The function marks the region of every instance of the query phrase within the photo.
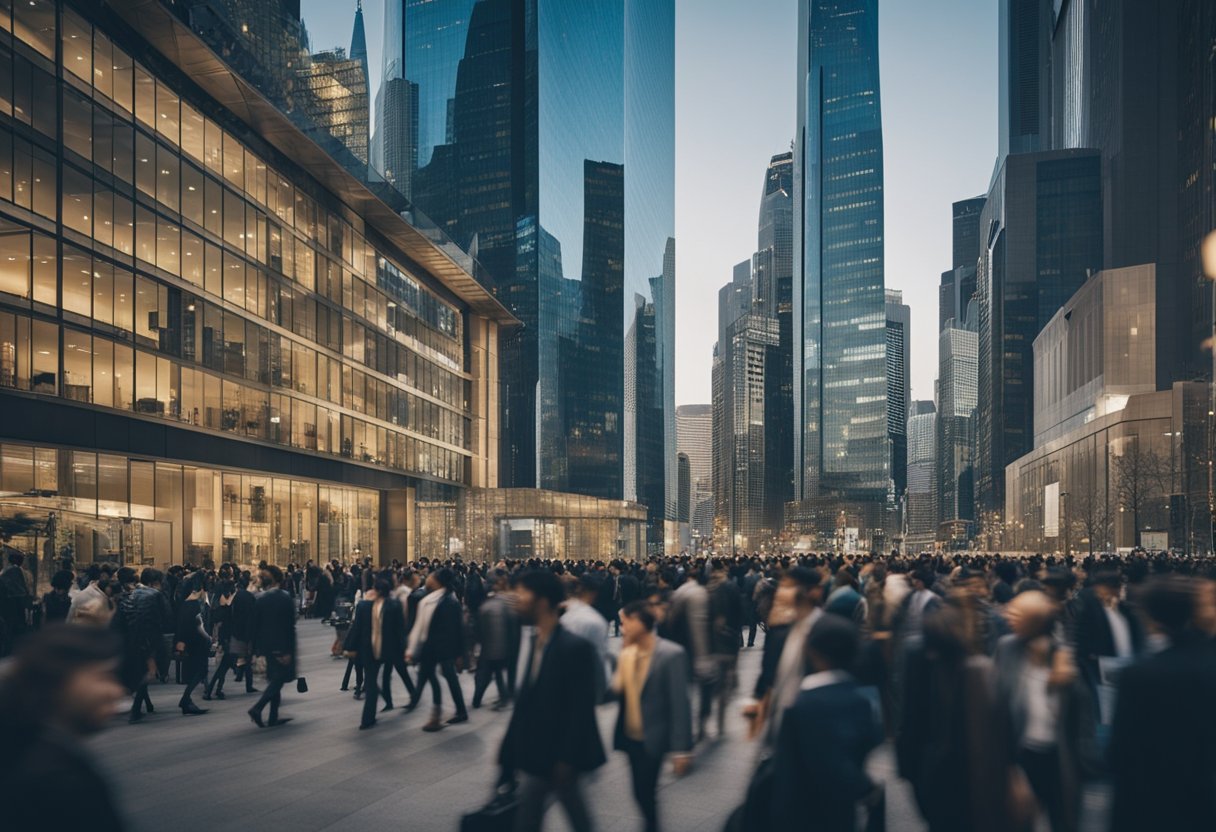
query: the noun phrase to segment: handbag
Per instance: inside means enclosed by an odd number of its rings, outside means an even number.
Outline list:
[[[477,811],[463,816],[460,823],[460,832],[510,832],[514,829],[518,803],[514,793],[510,792],[497,795],[494,799]]]
[[[303,694],[308,692],[308,685],[305,677],[301,676],[296,679],[297,683],[296,687],[298,693]]]

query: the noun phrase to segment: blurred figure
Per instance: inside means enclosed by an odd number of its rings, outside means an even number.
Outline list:
[[[1083,771],[1093,768],[1093,760],[1088,757],[1094,735],[1091,703],[1075,669],[1069,651],[1053,642],[1052,635],[1059,606],[1042,591],[1030,590],[1013,597],[1004,610],[1013,634],[1001,638],[994,657],[997,705],[1009,744],[1008,755],[1021,767],[1053,832],[1071,832],[1078,829]]]
[[[777,742],[771,830],[790,832],[812,828],[826,832],[852,832],[856,827],[856,804],[875,789],[864,767],[868,754],[883,741],[882,724],[872,702],[861,691],[847,669],[853,666],[859,651],[859,634],[853,622],[838,615],[823,615],[813,627],[806,643],[807,660],[812,672],[802,680],[798,696],[783,718]]]
[[[477,619],[478,637],[481,649],[478,660],[472,704],[473,708],[479,708],[492,678],[495,683],[499,698],[494,707],[495,711],[507,707],[514,696],[515,681],[514,663],[518,655],[520,639],[520,629],[518,619],[508,593],[508,573],[502,569],[495,569],[489,574],[492,581],[488,595],[482,605]]]
[[[703,739],[715,699],[717,703],[717,737],[724,738],[726,710],[729,698],[734,689],[739,653],[743,646],[742,629],[744,622],[743,603],[738,585],[729,578],[725,562],[716,558],[712,563],[707,589],[710,632],[709,637],[711,676],[703,686],[698,717],[697,730],[698,738]]]
[[[52,624],[22,643],[0,680],[0,800],[6,830],[88,830],[92,832],[118,832],[124,828],[107,785],[82,739],[102,729],[113,716],[124,691],[116,675],[122,640],[108,630]]]
[[[611,673],[608,646],[609,625],[601,613],[593,606],[600,595],[605,582],[598,574],[585,573],[578,578],[572,595],[565,603],[561,619],[563,628],[587,640],[595,647],[597,655],[596,674],[596,688],[597,702],[604,702]]]
[[[201,572],[197,572],[186,581],[187,596],[178,609],[174,639],[175,649],[182,657],[184,690],[178,704],[184,716],[202,715],[208,711],[197,706],[192,699],[192,693],[197,686],[204,683],[206,679],[211,642],[206,621],[206,609],[203,599],[205,593],[204,578]]]
[[[418,704],[427,684],[431,686],[433,707],[430,719],[423,728],[424,732],[440,731],[444,726],[466,722],[468,716],[455,664],[464,652],[464,631],[460,603],[453,590],[456,575],[450,568],[444,567],[430,574],[425,582],[429,592],[418,605],[417,618],[410,632],[406,658],[408,662],[419,662],[419,668],[416,687],[407,708],[412,711]],[[442,722],[442,694],[438,678],[440,674],[445,679],[456,709],[456,715]]]
[[[155,711],[147,691],[149,679],[156,673],[158,655],[163,647],[162,633],[170,628],[169,619],[170,613],[167,601],[159,590],[163,573],[153,568],[144,568],[140,582],[130,594],[124,595],[113,620],[113,628],[123,636],[123,658],[120,675],[124,684],[134,695],[128,721],[135,723],[144,717],[144,707],[149,714]]]
[[[18,550],[4,546],[7,564],[0,573],[0,631],[6,634],[0,638],[0,656],[7,655],[16,641],[28,628],[28,617],[33,593],[23,567],[25,555]]]
[[[51,578],[51,590],[43,595],[43,619],[46,624],[62,622],[66,620],[71,604],[70,592],[73,584],[73,575],[71,571],[65,569],[57,572]]]
[[[379,576],[375,580],[372,587],[358,604],[353,615],[353,623],[344,645],[346,654],[363,664],[366,689],[360,729],[365,731],[376,725],[376,708],[382,692],[385,699],[384,712],[393,708],[387,684],[382,691],[378,679],[382,666],[392,672],[393,656],[404,653],[404,616],[398,604],[391,596],[392,586],[388,576]]]
[[[1080,591],[1070,605],[1072,630],[1078,667],[1103,724],[1108,726],[1113,716],[1114,688],[1113,677],[1117,668],[1125,665],[1143,650],[1144,638],[1139,618],[1121,598],[1122,578],[1118,572],[1108,569],[1095,572],[1090,580],[1090,585]]]
[[[109,625],[113,610],[110,598],[110,575],[96,564],[92,564],[88,572],[88,583],[72,598],[66,621],[72,624],[81,624],[103,628]]]
[[[911,782],[918,807],[932,832],[1010,831],[1021,829],[1029,818],[1033,798],[1023,775],[1006,756],[1005,722],[999,719],[992,692],[992,661],[986,656],[969,654],[961,612],[951,605],[931,610],[923,619],[923,638],[909,648],[906,659],[901,712],[905,715],[895,739],[899,774]]]
[[[655,635],[656,619],[648,601],[633,601],[623,607],[619,616],[624,643],[613,682],[613,691],[622,699],[615,731],[614,748],[627,754],[631,771],[633,795],[643,815],[646,832],[658,832],[657,784],[665,755],[673,752],[676,775],[683,776],[691,765],[692,728],[687,661],[680,646]]]
[[[1140,594],[1140,605],[1155,633],[1164,638],[1164,650],[1144,657],[1122,670],[1109,750],[1114,799],[1110,827],[1113,832],[1142,832],[1146,830],[1193,832],[1212,829],[1216,821],[1216,690],[1216,650],[1211,639],[1195,629],[1194,587],[1183,577],[1161,576],[1153,579]]]
[[[580,785],[580,777],[601,766],[606,760],[595,717],[595,649],[585,640],[560,627],[558,611],[565,595],[559,578],[550,571],[533,570],[520,575],[517,587],[518,611],[522,622],[532,626],[519,655],[524,669],[519,673],[517,700],[499,755],[503,783],[512,780],[517,771],[526,775],[519,791],[519,803],[515,825],[516,832],[535,832],[541,828],[550,795],[562,803],[574,832],[588,832],[594,827]]]

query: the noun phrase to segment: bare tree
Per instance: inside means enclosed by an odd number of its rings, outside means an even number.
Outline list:
[[[1075,527],[1088,541],[1088,552],[1092,556],[1096,543],[1105,548],[1109,541],[1112,524],[1112,517],[1108,501],[1094,482],[1090,482],[1080,488],[1076,488],[1070,492],[1070,514]]]
[[[1160,454],[1148,447],[1136,437],[1125,447],[1124,453],[1113,458],[1116,480],[1117,495],[1121,506],[1132,514],[1135,545],[1139,546],[1143,515],[1153,506],[1159,503],[1171,473],[1169,465]]]

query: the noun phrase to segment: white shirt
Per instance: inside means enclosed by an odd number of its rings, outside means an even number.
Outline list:
[[[1103,609],[1109,624],[1115,649],[1115,655],[1120,658],[1130,658],[1135,654],[1129,625],[1125,616],[1117,609],[1104,604]]]
[[[435,609],[446,594],[446,590],[440,589],[427,594],[418,602],[417,617],[409,635],[407,650],[413,660],[417,660],[421,649],[426,641],[432,617]]]
[[[1056,726],[1059,708],[1059,694],[1049,689],[1050,668],[1043,666],[1027,665],[1023,673],[1021,681],[1027,712],[1026,722],[1021,745],[1027,748],[1041,750],[1053,748],[1056,744]]]
[[[810,691],[818,688],[840,683],[847,681],[850,677],[846,671],[837,669],[817,672],[807,675],[802,681],[800,688],[801,691]]]

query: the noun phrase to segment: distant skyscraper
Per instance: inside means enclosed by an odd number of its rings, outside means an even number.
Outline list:
[[[975,520],[973,451],[975,440],[974,428],[978,378],[978,334],[974,329],[959,324],[951,319],[939,335],[938,414],[937,422],[936,473],[939,523]]]
[[[690,523],[692,535],[701,538],[711,538],[713,533],[713,419],[712,406],[704,404],[680,405],[676,410],[677,451],[688,457],[691,486],[691,514]]]
[[[890,481],[890,455],[888,434],[883,245],[883,165],[878,44],[877,0],[800,0],[797,126],[794,155],[794,217],[795,497],[804,504],[797,510],[802,523],[824,532],[834,528],[839,512],[869,530],[879,528]]]
[[[1001,524],[998,516],[1004,505],[1005,466],[1033,448],[1033,341],[1051,317],[1085,281],[1089,272],[1100,270],[1102,258],[1102,210],[1099,154],[1093,150],[1067,150],[1006,156],[1000,166],[983,211],[981,228],[989,229],[977,276],[979,319],[976,487],[977,509],[989,534]]]
[[[349,58],[343,48],[312,54],[310,64],[298,71],[299,84],[306,97],[304,105],[308,119],[344,145],[365,166],[369,158],[369,104],[366,59]],[[356,33],[362,30],[360,19]]]
[[[937,530],[936,457],[937,416],[932,401],[915,402],[917,406],[907,420],[907,481],[905,523],[906,536],[909,541],[929,544],[935,539]]]
[[[907,427],[910,414],[911,316],[911,307],[903,303],[901,290],[887,290],[885,298],[886,333],[887,406],[888,432],[891,444],[891,475],[894,486],[894,495],[897,505],[902,498],[907,486],[908,444]]]
[[[587,3],[576,0],[403,0],[401,77],[416,86],[417,125],[410,190],[413,203],[486,267],[497,295],[524,324],[502,338],[502,476],[505,483],[645,502],[650,512],[650,545],[657,548],[673,540],[677,505],[674,404],[674,0],[629,0],[623,3]]]
[[[980,251],[980,217],[986,198],[982,196],[953,203],[952,207],[953,221],[952,247],[953,255],[951,270],[942,273],[939,294],[939,332],[951,318],[961,321],[967,315],[967,306],[975,292],[976,267]]]

